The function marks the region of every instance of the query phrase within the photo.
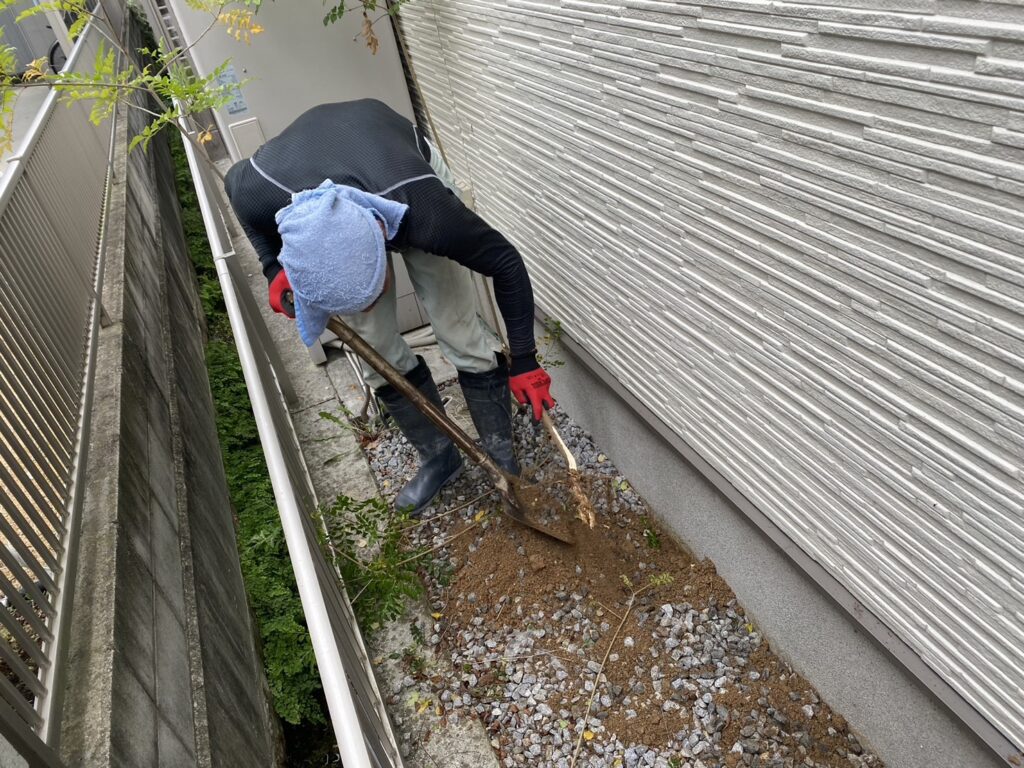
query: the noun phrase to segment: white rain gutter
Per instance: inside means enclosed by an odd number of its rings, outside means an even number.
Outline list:
[[[370,768],[374,765],[367,750],[335,634],[332,628],[325,598],[320,588],[314,563],[314,556],[303,528],[301,508],[290,480],[282,445],[273,422],[268,394],[263,386],[238,297],[225,259],[234,257],[233,251],[226,251],[217,237],[210,237],[210,244],[258,430],[306,620],[342,762],[345,768]],[[195,185],[199,206],[208,234],[218,232],[216,213],[205,190],[194,147],[185,139],[184,146]]]

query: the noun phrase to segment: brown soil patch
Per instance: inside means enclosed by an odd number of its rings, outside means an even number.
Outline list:
[[[692,707],[701,694],[688,689],[673,691],[668,686],[675,672],[668,670],[659,694],[646,678],[643,691],[630,690],[630,683],[657,666],[674,664],[650,629],[661,605],[685,603],[699,611],[734,611],[742,620],[743,610],[710,561],[697,561],[647,517],[617,512],[613,498],[600,489],[609,481],[592,482],[590,489],[605,510],[592,530],[578,521],[556,490],[541,511],[546,521],[569,525],[576,542],[573,546],[562,545],[496,514],[484,531],[457,538],[450,552],[455,569],[447,593],[445,616],[448,627],[466,627],[482,615],[490,627],[531,628],[539,611],[549,618],[577,606],[591,621],[589,636],[550,632],[537,645],[564,662],[572,680],[584,680],[596,677],[586,664],[601,661],[624,614],[631,590],[623,578],[639,589],[654,575],[670,574],[672,584],[653,588],[639,597],[617,636],[603,674],[608,683],[598,688],[612,697],[614,704],[601,714],[606,730],[626,744],[644,744],[657,749],[691,727]],[[808,684],[772,653],[766,641],[758,639],[759,645],[744,666],[743,682],[715,694],[713,706],[723,707],[727,718],[719,743],[721,765],[742,765],[741,754],[729,749],[744,738],[745,726],[761,724],[757,732],[775,736],[763,744],[766,760],[780,741],[788,745],[790,758],[811,758],[813,765],[849,767],[847,752],[861,753],[859,745],[847,730],[845,721],[820,701]],[[556,712],[563,707],[576,719],[586,716],[589,697],[582,689],[574,696],[556,694],[547,702]],[[489,670],[481,678],[481,687],[499,682]],[[664,701],[672,695],[678,707],[663,712]],[[714,663],[697,674],[716,675]],[[451,643],[456,633],[446,632],[442,646]],[[755,682],[745,677],[748,669],[760,675]],[[574,653],[580,645],[587,651],[582,658]],[[564,617],[552,623],[564,626]]]

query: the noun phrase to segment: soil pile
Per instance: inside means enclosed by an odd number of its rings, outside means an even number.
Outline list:
[[[443,493],[428,523],[415,530],[416,542],[435,547],[436,566],[424,575],[434,619],[423,631],[424,641],[452,664],[453,675],[412,674],[407,681],[434,695],[446,718],[477,717],[486,725],[502,766],[659,766],[667,768],[838,766],[879,768],[881,760],[865,752],[842,718],[821,701],[810,685],[773,654],[710,561],[696,561],[656,525],[643,501],[587,436],[556,410],[555,421],[583,471],[598,518],[593,530],[574,520],[558,452],[523,417],[516,421],[518,451],[529,476],[550,494],[549,516],[571,529],[577,540],[571,548],[524,528],[501,514],[481,472],[473,467]],[[385,492],[395,493],[416,462],[411,448],[394,432],[367,446],[372,468]]]

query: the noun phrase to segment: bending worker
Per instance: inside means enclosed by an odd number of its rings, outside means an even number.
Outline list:
[[[508,473],[520,472],[513,450],[510,391],[540,419],[542,408],[552,406],[550,378],[537,362],[533,326],[534,305],[531,284],[522,258],[508,241],[461,202],[444,161],[409,121],[375,99],[321,105],[309,110],[226,174],[225,189],[245,232],[257,252],[269,285],[269,304],[277,312],[296,318],[300,337],[308,347],[317,341],[331,315],[340,315],[434,404],[443,407],[427,364],[410,349],[398,331],[393,270],[387,251],[401,251],[413,284],[429,316],[441,351],[457,367],[459,380],[484,449]],[[417,475],[397,494],[396,507],[421,512],[444,485],[458,476],[464,462],[457,448],[418,409],[374,371],[364,366],[367,379],[421,459]],[[496,300],[507,329],[511,359],[504,359],[501,342],[480,317],[469,269],[493,278]]]

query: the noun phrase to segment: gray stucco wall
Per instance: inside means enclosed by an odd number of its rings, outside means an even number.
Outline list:
[[[69,766],[265,766],[276,762],[277,739],[238,562],[234,530],[203,357],[203,322],[183,237],[167,143],[160,139],[126,157],[127,138],[142,129],[139,113],[130,110],[119,135],[104,286],[85,501],[74,599],[61,743],[61,755]]]
[[[478,210],[520,246],[534,279],[538,300],[623,387],[643,403],[1020,748],[1024,746],[1024,576],[1019,557],[1024,537],[1024,9],[1019,3],[948,0],[836,0],[832,2],[581,0],[431,0],[402,8],[415,70],[456,174],[473,182]]]

